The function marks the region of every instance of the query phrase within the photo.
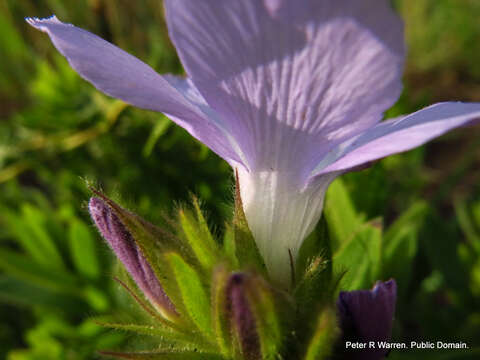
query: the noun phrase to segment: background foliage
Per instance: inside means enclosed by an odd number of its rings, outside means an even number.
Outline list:
[[[0,0],[0,228],[0,357],[11,360],[56,359],[93,359],[96,349],[120,347],[132,341],[126,334],[100,329],[91,318],[108,318],[115,314],[125,316],[131,305],[112,280],[115,264],[109,251],[92,226],[84,206],[89,195],[84,180],[91,180],[109,194],[122,197],[122,202],[153,222],[189,198],[189,192],[197,193],[208,211],[210,224],[221,235],[224,221],[231,216],[232,174],[227,164],[160,114],[138,110],[103,95],[77,76],[57,53],[46,36],[30,28],[22,19],[26,16],[47,16],[54,13],[63,20],[88,29],[143,59],[160,72],[183,73],[166,31],[160,1],[68,0]],[[365,256],[354,246],[372,245],[383,226],[383,237],[380,243],[382,259],[374,273],[377,278],[386,279],[394,275],[399,285],[399,299],[394,339],[399,341],[420,340],[466,341],[473,350],[469,352],[416,352],[391,353],[391,359],[441,358],[470,359],[478,358],[480,343],[480,210],[480,130],[478,126],[458,130],[422,148],[378,162],[368,170],[347,175],[333,185],[327,196],[326,214],[338,243],[334,257],[340,265],[343,258],[369,274],[354,277],[345,285],[351,288],[370,287],[374,279]],[[396,106],[389,111],[388,117],[413,111],[434,102],[449,100],[480,101],[480,3],[476,0],[399,0],[394,3],[406,22],[407,42],[410,50],[405,77],[405,91]]]

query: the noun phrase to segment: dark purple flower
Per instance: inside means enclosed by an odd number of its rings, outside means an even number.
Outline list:
[[[340,324],[343,334],[343,342],[342,347],[349,355],[348,359],[359,359],[372,360],[381,359],[387,354],[388,350],[382,349],[379,343],[390,341],[395,310],[397,290],[396,282],[393,279],[386,282],[377,282],[372,290],[361,290],[345,292],[341,292],[337,301],[337,306],[340,317]],[[345,349],[345,341],[367,343],[366,348],[362,350],[357,350]],[[368,342],[374,342],[374,346],[370,347]]]
[[[143,62],[89,32],[61,22],[56,17],[26,20],[33,26],[49,35],[54,44],[81,76],[106,93],[139,107],[164,113],[223,158],[238,171],[242,199],[247,220],[273,279],[284,284],[290,281],[290,254],[295,258],[303,241],[313,229],[321,214],[325,191],[334,178],[365,163],[416,147],[450,130],[480,117],[480,104],[454,102],[437,104],[409,115],[382,122],[383,113],[397,101],[402,89],[401,79],[405,54],[402,22],[390,7],[389,0],[164,0],[169,31],[188,76],[184,79],[168,75],[161,76]]]
[[[89,208],[90,214],[97,228],[138,286],[143,293],[154,307],[166,318],[170,318],[175,315],[175,308],[165,293],[153,270],[136,244],[132,236],[107,204],[102,200],[93,196],[89,203]]]

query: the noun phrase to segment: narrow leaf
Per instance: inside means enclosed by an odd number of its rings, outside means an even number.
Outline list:
[[[47,231],[47,226],[46,225],[47,219],[45,213],[29,204],[24,204],[22,207],[22,213],[24,221],[24,226],[29,228],[34,238],[32,241],[38,242],[42,249],[43,255],[48,260],[50,267],[58,269],[64,269],[65,267],[64,263],[56,244],[54,240]]]
[[[70,274],[65,272],[57,271],[48,268],[33,261],[29,257],[4,249],[0,249],[0,269],[3,269],[5,272],[23,280],[29,283],[62,293],[74,295],[78,296],[82,296],[82,291],[78,286],[78,279]]]
[[[28,283],[7,275],[2,274],[0,277],[0,302],[3,302],[13,304],[17,306],[36,307],[45,307],[57,311],[60,309],[67,310],[74,309],[79,312],[84,304],[79,298],[68,294],[63,294],[35,284],[33,283]]]
[[[95,242],[89,229],[87,226],[78,220],[73,220],[69,227],[68,237],[71,257],[74,264],[79,273],[89,279],[96,280],[100,275],[100,268],[98,260],[98,256],[96,250]]]
[[[326,197],[324,209],[324,213],[332,241],[332,247],[333,251],[337,250],[339,246],[350,238],[358,227],[362,224],[363,218],[360,214],[357,213],[352,200],[342,180],[337,178],[329,187]]]
[[[344,290],[352,290],[366,288],[370,287],[377,278],[381,259],[381,251],[382,231],[376,220],[363,225],[353,235],[334,255],[333,260],[333,265],[334,273],[338,274],[345,271],[345,275],[342,279],[342,284],[341,288]]]

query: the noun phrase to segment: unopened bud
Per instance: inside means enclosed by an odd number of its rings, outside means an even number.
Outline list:
[[[256,321],[250,305],[247,293],[247,287],[248,275],[240,273],[235,273],[229,279],[226,287],[227,299],[227,310],[231,315],[231,322],[237,336],[244,360],[254,360],[261,359],[261,355],[260,342],[257,330]]]
[[[164,316],[168,318],[175,314],[175,308],[165,293],[160,283],[151,266],[148,262],[135,242],[133,237],[108,205],[102,200],[93,196],[89,203],[89,208],[90,214],[96,226],[117,257],[123,264],[128,272],[146,297],[155,308]]]

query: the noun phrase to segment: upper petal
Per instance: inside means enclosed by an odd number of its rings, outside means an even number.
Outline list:
[[[416,147],[459,126],[465,125],[480,118],[480,103],[447,102],[433,105],[407,116],[385,121],[338,145],[329,152],[312,173],[312,177],[317,175],[350,169],[356,166]]]
[[[319,152],[326,151],[332,143],[357,133],[381,119],[381,114],[395,102],[401,90],[400,80],[404,53],[402,25],[385,0],[341,0],[333,1],[311,0],[244,0],[240,1],[212,0],[166,0],[167,20],[171,36],[189,75],[210,106],[226,118],[242,149],[252,170],[304,168],[309,166]]]
[[[56,48],[66,57],[72,67],[84,78],[100,90],[111,96],[118,98],[138,107],[165,113],[181,126],[187,129],[191,134],[227,160],[241,163],[240,157],[234,149],[235,145],[233,139],[217,114],[207,106],[205,102],[192,83],[187,80],[171,77],[163,77],[158,74],[149,66],[138,59],[117,47],[93,34],[70,24],[61,23],[56,16],[45,19],[28,18],[27,22],[34,27],[48,34]]]

